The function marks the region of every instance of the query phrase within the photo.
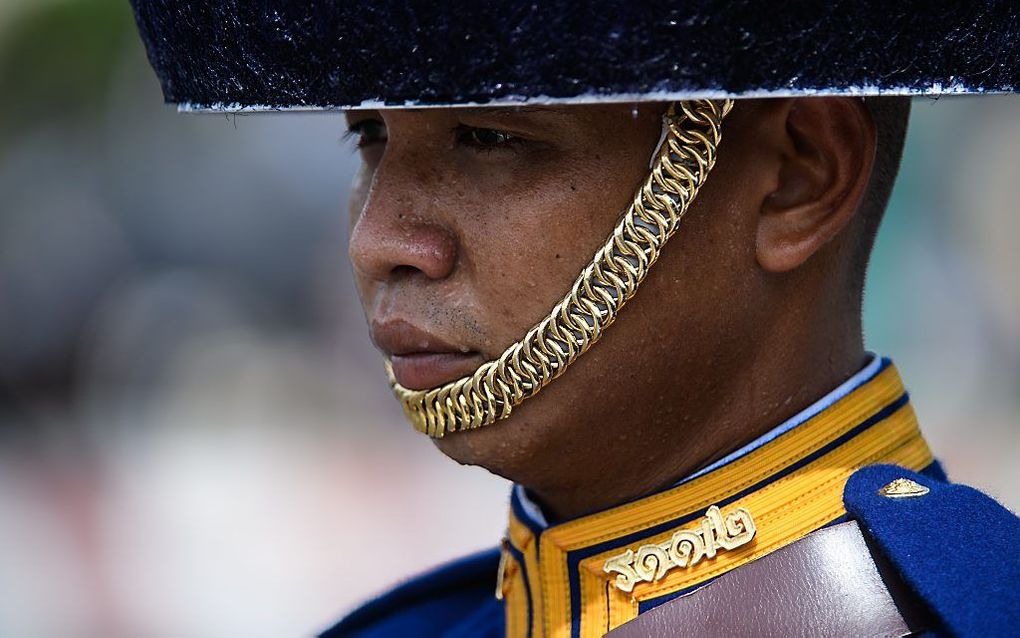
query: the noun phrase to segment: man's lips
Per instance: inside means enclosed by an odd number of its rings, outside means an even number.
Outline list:
[[[481,353],[464,346],[447,341],[402,319],[372,321],[370,328],[373,342],[389,357],[394,378],[401,386],[413,390],[424,390],[434,388],[472,373],[485,359]]]
[[[460,353],[422,352],[402,355],[391,355],[390,360],[393,376],[400,385],[411,390],[425,390],[434,388],[468,375],[484,362],[484,358],[478,352]]]

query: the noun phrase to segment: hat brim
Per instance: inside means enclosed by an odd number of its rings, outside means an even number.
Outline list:
[[[925,95],[1013,93],[1020,84],[1020,11],[1010,2],[955,3],[949,8],[915,0],[901,2],[765,3],[572,1],[475,3],[344,0],[297,2],[290,0],[132,0],[143,40],[167,101],[187,111],[245,111],[524,105],[823,95]]]

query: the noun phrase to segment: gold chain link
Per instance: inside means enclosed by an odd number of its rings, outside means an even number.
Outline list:
[[[404,412],[417,430],[439,439],[447,433],[481,427],[509,416],[513,408],[545,387],[600,338],[604,330],[613,323],[624,304],[632,297],[706,179],[716,160],[716,149],[721,140],[721,122],[732,106],[732,101],[699,100],[672,104],[664,118],[668,130],[647,178],[614,231],[577,278],[569,293],[521,340],[508,347],[498,359],[484,363],[471,375],[430,390],[410,390],[397,383],[388,360],[385,367],[394,393],[403,406]]]

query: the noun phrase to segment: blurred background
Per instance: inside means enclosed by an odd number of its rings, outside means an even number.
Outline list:
[[[277,636],[310,634],[367,596],[424,567],[497,542],[504,526],[508,484],[478,469],[462,468],[446,460],[404,423],[368,339],[346,265],[344,200],[357,157],[341,139],[345,124],[340,114],[245,116],[179,115],[163,104],[125,2],[116,0],[0,0],[0,636]],[[989,491],[1015,510],[1020,504],[1020,250],[1020,98],[916,100],[903,171],[874,257],[866,303],[868,348],[895,357],[931,443],[953,477]]]

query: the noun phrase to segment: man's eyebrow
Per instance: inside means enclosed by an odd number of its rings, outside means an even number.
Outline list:
[[[471,107],[463,110],[473,115],[485,115],[510,116],[519,114],[538,113],[550,113],[556,115],[563,115],[563,108],[539,106],[513,106],[509,107],[485,107],[477,108]]]
[[[565,115],[563,107],[545,106],[535,106],[482,107],[455,107],[451,109],[457,113],[472,116],[488,116],[505,117],[523,114],[538,113],[547,113],[555,115]],[[435,109],[423,108],[407,109],[408,112],[417,113],[426,113]]]

